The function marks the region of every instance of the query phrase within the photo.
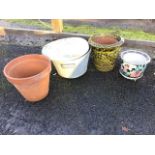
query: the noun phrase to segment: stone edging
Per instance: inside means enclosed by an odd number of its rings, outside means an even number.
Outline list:
[[[8,28],[0,27],[0,42],[3,43],[15,44],[25,46],[42,46],[51,41],[62,38],[66,37],[77,36],[82,37],[88,39],[89,35],[80,34],[74,33],[55,33],[51,31],[42,30],[38,30],[22,29]],[[131,40],[127,40],[126,38],[124,46],[130,47],[149,48],[155,48],[155,41],[147,41]]]

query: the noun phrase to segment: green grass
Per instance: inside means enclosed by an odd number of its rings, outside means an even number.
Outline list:
[[[23,19],[6,19],[5,21],[12,23],[17,23],[28,26],[35,26],[40,28],[47,29],[48,28],[49,30],[51,26],[50,23],[44,23],[47,25],[42,24],[39,20],[35,20]]]
[[[147,33],[139,29],[122,29],[117,27],[107,28],[98,28],[91,26],[87,25],[75,26],[74,27],[71,25],[65,25],[64,27],[64,31],[69,32],[76,32],[74,33],[78,32],[79,33],[92,35],[93,34],[99,34],[112,33],[117,34],[127,39],[146,40],[155,41],[155,34]]]
[[[122,29],[118,27],[106,28],[99,28],[87,25],[73,26],[68,24],[64,24],[64,32],[80,33],[85,34],[89,34],[89,35],[97,33],[98,34],[110,33],[114,33],[118,34],[127,39],[145,40],[155,41],[155,34],[147,33],[143,31],[140,29]],[[47,25],[45,25],[37,20],[33,20],[17,19],[9,19],[6,21],[14,23],[19,23],[24,25],[35,26],[45,29],[46,28],[50,29],[51,25],[50,23],[44,23]]]

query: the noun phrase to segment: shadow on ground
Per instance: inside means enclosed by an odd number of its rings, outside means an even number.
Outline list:
[[[8,83],[1,72],[0,77],[0,134],[112,134],[116,135],[125,134],[155,134],[155,79],[154,70],[155,63],[154,59],[148,67],[143,78],[136,82],[124,79],[118,72],[119,66],[119,61],[114,71],[107,73],[103,73],[96,71],[92,63],[90,61],[88,72],[83,76],[77,79],[71,80],[62,78],[56,74],[54,69],[51,78],[50,92],[47,98],[33,105],[23,99],[15,89],[15,88]],[[12,46],[0,45],[0,57],[1,55],[0,64],[1,64],[0,69],[2,70],[5,64],[11,59],[24,54],[31,53],[40,53],[41,48]]]

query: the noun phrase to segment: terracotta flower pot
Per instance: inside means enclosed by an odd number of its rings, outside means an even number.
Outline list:
[[[97,70],[105,72],[113,70],[114,66],[115,68],[115,63],[121,49],[121,45],[124,43],[124,39],[118,36],[108,35],[94,35],[89,38],[89,43],[92,47],[93,59],[94,64],[97,69]]]
[[[29,54],[31,55],[26,55],[18,57],[9,62],[4,68],[3,72],[5,76],[10,83],[14,85],[19,92],[27,101],[34,102],[41,100],[47,96],[48,95],[49,87],[49,83],[51,68],[51,61],[45,56],[38,54]]]

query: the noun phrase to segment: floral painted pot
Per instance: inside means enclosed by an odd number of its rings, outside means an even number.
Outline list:
[[[123,62],[122,62],[120,70],[120,74],[124,77],[131,80],[136,80],[142,77],[146,68],[148,63],[150,63],[151,59],[149,55],[144,52],[135,50],[128,50],[121,53],[121,58]]]

